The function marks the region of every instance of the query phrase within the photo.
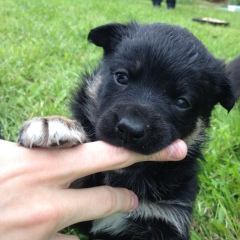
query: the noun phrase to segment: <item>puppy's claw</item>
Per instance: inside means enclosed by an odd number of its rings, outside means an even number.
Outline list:
[[[86,134],[81,125],[76,121],[68,119],[64,117],[54,116],[55,117],[38,118],[34,118],[24,123],[20,131],[18,139],[18,144],[29,148],[36,147],[69,147],[83,143],[88,141]]]

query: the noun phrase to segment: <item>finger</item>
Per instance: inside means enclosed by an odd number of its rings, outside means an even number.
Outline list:
[[[0,152],[0,159],[3,152],[2,158],[4,159],[4,153],[8,152],[10,161],[6,162],[11,169],[10,173],[14,176],[8,176],[8,178],[16,176],[21,176],[23,180],[26,178],[28,184],[35,185],[40,182],[45,184],[58,186],[60,185],[66,187],[68,183],[74,180],[96,172],[98,172],[110,169],[114,165],[129,160],[129,165],[133,163],[129,157],[131,155],[130,151],[124,150],[123,148],[115,147],[103,142],[96,142],[80,145],[73,148],[66,149],[56,149],[36,148],[32,149],[21,147],[14,143],[0,140],[1,148],[5,150]]]
[[[59,223],[56,230],[58,231],[70,225],[74,224],[78,222],[86,221],[103,217],[107,216],[114,213],[121,212],[128,212],[133,210],[137,207],[138,203],[138,199],[136,195],[131,191],[123,188],[114,188],[107,186],[100,186],[102,187],[97,187],[77,190],[69,189],[62,191],[62,196],[59,196],[59,209],[61,218],[59,218],[62,222]],[[68,192],[66,195],[66,190]]]
[[[187,146],[185,142],[181,140],[177,140],[172,144],[167,147],[161,151],[148,156],[139,154],[120,147],[116,147],[101,141],[83,144],[83,145],[69,149],[66,151],[60,150],[63,152],[59,153],[64,161],[65,158],[65,165],[64,169],[72,173],[67,176],[70,176],[71,180],[75,180],[77,178],[82,177],[98,172],[117,169],[123,168],[133,164],[137,162],[146,161],[175,161],[183,159],[187,153]],[[79,175],[81,172],[81,176]]]
[[[167,161],[178,161],[186,157],[188,149],[186,143],[183,141],[179,139],[178,139],[170,145],[161,151],[153,154],[149,156],[146,156],[147,160],[151,160],[152,159],[154,161],[158,160]]]
[[[61,185],[79,178],[98,172],[123,168],[140,161],[156,161],[179,160],[185,157],[187,150],[187,146],[182,140],[178,140],[166,148],[159,152],[151,155],[146,156],[136,153],[130,151],[120,147],[116,147],[104,142],[100,141],[83,144],[69,149],[44,149],[40,148],[30,149],[19,147],[15,144],[1,140],[1,146],[5,145],[5,149],[9,148],[9,153],[13,155],[13,158],[18,158],[18,164],[22,161],[26,162],[23,169],[26,174],[26,166],[30,172],[31,171],[40,176],[39,179],[48,178],[45,182],[56,183],[50,180],[58,180]]]

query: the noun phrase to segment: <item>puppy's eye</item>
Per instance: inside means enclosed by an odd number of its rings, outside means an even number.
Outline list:
[[[114,75],[115,79],[118,83],[123,85],[127,85],[129,81],[129,78],[127,74],[123,72],[116,72]]]
[[[190,103],[185,99],[183,98],[178,98],[176,101],[175,105],[180,108],[183,109],[187,109],[191,107]]]

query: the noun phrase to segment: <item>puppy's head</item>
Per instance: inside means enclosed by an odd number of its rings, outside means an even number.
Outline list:
[[[178,138],[184,139],[190,145],[196,144],[201,138],[201,134],[209,122],[209,118],[214,105],[219,103],[230,112],[234,104],[234,98],[229,81],[224,71],[223,63],[212,56],[198,39],[186,30],[176,26],[157,23],[149,25],[143,25],[132,23],[127,25],[117,24],[106,25],[93,29],[89,34],[89,41],[104,49],[104,57],[97,74],[101,81],[99,85],[97,100],[96,127],[96,137],[118,146],[122,146],[134,151],[144,154],[150,154],[163,148]]]

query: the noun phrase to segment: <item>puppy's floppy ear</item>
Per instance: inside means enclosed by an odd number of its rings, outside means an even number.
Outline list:
[[[104,25],[93,29],[89,32],[88,38],[89,42],[93,43],[98,46],[103,47],[105,55],[111,52],[115,47],[122,39],[127,33],[127,25],[125,25],[117,23],[113,23],[111,24]]]
[[[226,109],[228,110],[228,112],[232,109],[234,105],[236,100],[234,96],[233,89],[230,81],[226,74],[225,75],[220,86],[220,90],[219,95],[218,94],[220,104]]]
[[[231,82],[225,70],[225,65],[223,61],[218,59],[212,57],[208,59],[207,64],[204,69],[206,75],[208,80],[208,84],[206,84],[210,98],[215,99],[214,101],[214,105],[218,103],[219,103],[229,112],[233,107],[235,103],[235,99]]]

